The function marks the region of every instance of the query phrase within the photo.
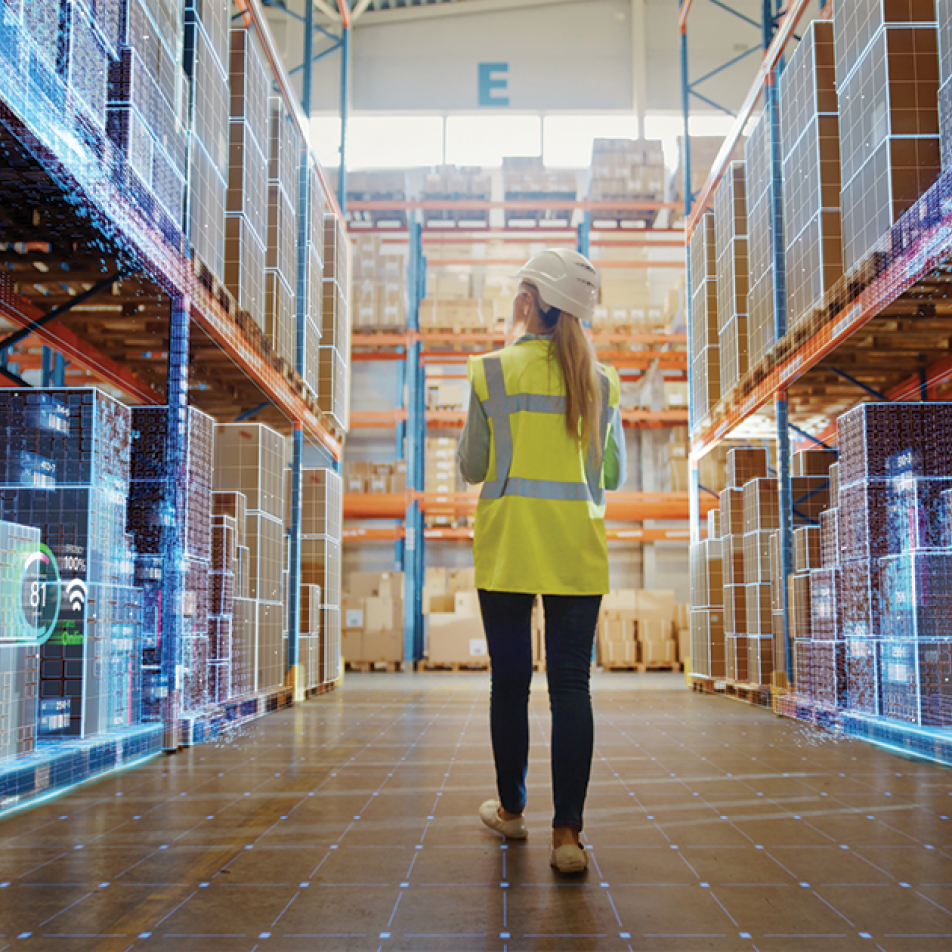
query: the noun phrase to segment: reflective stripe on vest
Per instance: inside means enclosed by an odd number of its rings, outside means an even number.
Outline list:
[[[588,481],[568,482],[509,476],[513,458],[511,415],[522,411],[565,415],[566,399],[563,395],[520,394],[507,395],[501,358],[495,357],[483,360],[488,396],[483,405],[488,418],[493,421],[493,436],[495,447],[496,479],[484,483],[480,498],[488,501],[508,496],[559,501],[582,501],[604,506],[604,490],[597,486],[594,497]],[[604,448],[611,416],[610,398],[611,384],[607,375],[601,375],[602,411],[599,429]],[[592,479],[596,486],[598,479]]]

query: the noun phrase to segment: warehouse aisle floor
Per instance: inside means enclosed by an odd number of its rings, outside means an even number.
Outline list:
[[[475,814],[481,800],[493,794],[485,674],[347,675],[343,689],[297,708],[272,714],[219,744],[198,747],[118,775],[0,822],[0,950],[345,950],[744,950],[929,952],[952,948],[952,770],[891,755],[859,742],[838,741],[738,703],[689,693],[679,676],[615,674],[596,676],[597,749],[587,815],[591,868],[583,879],[561,879],[548,866],[547,829],[550,822],[546,694],[540,682],[534,693],[528,842],[506,844],[482,828]]]

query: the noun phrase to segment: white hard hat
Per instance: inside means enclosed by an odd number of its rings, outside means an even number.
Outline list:
[[[538,289],[540,298],[547,308],[556,308],[586,322],[591,321],[597,299],[599,282],[596,270],[588,258],[576,251],[568,249],[547,249],[529,260],[516,276],[520,280],[530,282]]]

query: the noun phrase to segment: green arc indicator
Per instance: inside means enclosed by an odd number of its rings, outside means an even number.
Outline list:
[[[43,644],[50,638],[59,619],[61,600],[61,580],[56,558],[46,545],[42,544],[22,557],[18,574],[16,606],[19,624],[13,639],[2,639],[22,644]]]

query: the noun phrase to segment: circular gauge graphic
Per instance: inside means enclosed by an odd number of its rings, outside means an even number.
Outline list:
[[[21,623],[24,629],[22,640],[41,644],[47,641],[52,634],[59,618],[61,597],[60,575],[55,558],[49,547],[42,545],[25,555],[21,564],[18,587],[18,606]]]

